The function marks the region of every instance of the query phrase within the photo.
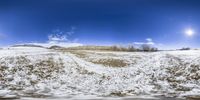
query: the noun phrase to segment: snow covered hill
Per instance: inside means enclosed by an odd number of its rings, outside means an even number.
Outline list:
[[[200,94],[200,50],[178,51],[166,51],[149,53],[141,52],[123,52],[89,51],[78,50],[76,51],[61,50],[63,51],[42,48],[38,47],[10,47],[1,49],[0,50],[0,98],[10,98],[33,97],[70,97],[83,95],[104,96],[121,96],[119,97],[128,96],[155,96],[178,97],[197,98]]]

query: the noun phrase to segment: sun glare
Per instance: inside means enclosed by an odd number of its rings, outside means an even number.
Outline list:
[[[193,29],[187,29],[186,31],[185,29],[185,34],[188,36],[193,36],[195,32],[194,31]]]

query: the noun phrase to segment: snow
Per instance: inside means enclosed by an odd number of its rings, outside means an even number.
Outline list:
[[[37,97],[44,96],[64,97],[73,96],[76,98],[83,96],[87,96],[96,98],[104,96],[142,96],[149,95],[147,96],[158,95],[184,97],[192,95],[200,95],[200,50],[178,51],[166,51],[149,53],[141,52],[116,52],[88,51],[85,58],[80,58],[69,52],[61,52],[43,48],[35,47],[10,47],[0,50],[0,61],[1,75],[0,80],[0,97],[4,97],[33,96],[33,95]],[[108,59],[110,58],[125,60],[128,65],[124,67],[112,67],[106,66],[99,64],[92,63],[91,60]]]
[[[11,91],[9,90],[0,90],[0,97],[2,97],[6,95]]]

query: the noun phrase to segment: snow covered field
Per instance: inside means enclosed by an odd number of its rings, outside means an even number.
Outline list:
[[[44,98],[78,99],[82,98],[83,99],[93,98],[100,99],[108,99],[112,97],[121,97],[118,99],[126,99],[130,97],[133,98],[160,99],[157,97],[189,98],[192,100],[196,98],[200,98],[200,50],[178,51],[164,51],[148,53],[146,52],[125,52],[91,51],[84,51],[78,50],[74,51],[62,50],[53,50],[36,47],[11,47],[0,49],[0,98],[19,98],[23,99]]]

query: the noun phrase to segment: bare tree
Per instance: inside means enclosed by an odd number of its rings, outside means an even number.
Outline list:
[[[158,49],[147,44],[143,44],[142,46],[141,44],[141,49],[142,51],[149,52],[158,51]]]
[[[128,50],[129,51],[137,51],[137,50],[133,45],[129,45]]]

